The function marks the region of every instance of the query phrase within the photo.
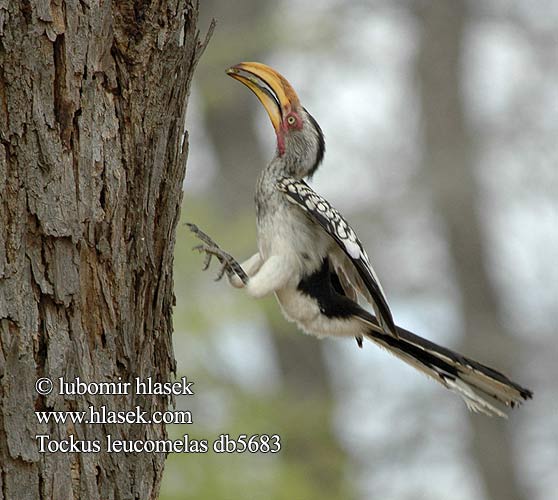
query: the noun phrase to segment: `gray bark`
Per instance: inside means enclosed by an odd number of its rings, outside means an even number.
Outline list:
[[[78,376],[87,382],[127,380],[138,377],[167,381],[176,367],[171,343],[172,267],[175,232],[181,200],[187,150],[183,124],[192,73],[203,48],[197,33],[197,7],[192,0],[95,2],[28,0],[20,2],[0,1],[0,500],[157,498],[165,458],[163,454],[38,453],[36,434],[48,434],[54,439],[100,440],[103,450],[106,433],[122,439],[161,439],[167,434],[163,425],[38,425],[33,410],[85,410],[90,405],[125,411],[138,405],[148,412],[167,409],[170,400],[156,396],[61,396],[54,391],[46,398],[35,393],[35,379],[45,376],[70,380]]]
[[[486,241],[483,235],[482,220],[479,214],[479,187],[474,176],[475,143],[465,120],[460,84],[463,80],[462,51],[468,16],[465,2],[449,2],[442,0],[434,0],[426,3],[422,12],[423,33],[418,65],[424,120],[425,142],[424,172],[433,191],[434,200],[445,229],[456,279],[461,295],[461,307],[465,333],[463,352],[512,375],[509,360],[513,358],[513,344],[503,329],[499,314],[497,293],[488,271]],[[516,472],[510,427],[505,421],[469,414],[472,431],[471,454],[486,489],[486,499],[522,500],[523,496]]]

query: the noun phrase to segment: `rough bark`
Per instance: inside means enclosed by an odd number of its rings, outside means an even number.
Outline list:
[[[462,351],[511,374],[510,360],[513,356],[513,346],[504,330],[499,316],[497,293],[488,271],[486,242],[479,212],[479,187],[474,176],[475,143],[465,120],[460,84],[463,80],[462,51],[468,16],[465,2],[449,2],[442,0],[434,0],[426,3],[421,13],[423,30],[418,65],[424,121],[425,143],[424,171],[433,193],[434,200],[445,229],[456,280],[461,293],[461,306],[465,335]],[[472,457],[485,486],[486,498],[519,500],[523,498],[517,475],[509,424],[500,419],[491,419],[473,414],[468,414],[473,429],[471,448]]]
[[[85,410],[90,405],[125,411],[138,405],[148,412],[168,409],[169,399],[156,396],[60,396],[56,390],[44,398],[34,391],[37,377],[73,379],[78,376],[86,382],[129,380],[135,377],[169,380],[176,365],[171,345],[172,265],[175,231],[181,199],[187,149],[183,125],[192,72],[203,48],[197,34],[197,5],[189,0],[129,1],[26,0],[19,2],[0,0],[0,463],[0,500],[157,498],[165,456],[160,454],[39,453],[35,435],[48,434],[54,439],[105,440],[106,433],[122,439],[158,439],[167,435],[163,425],[39,425],[33,410]]]

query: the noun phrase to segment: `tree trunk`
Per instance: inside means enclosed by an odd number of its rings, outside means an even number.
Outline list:
[[[426,148],[424,171],[432,188],[437,211],[444,224],[456,280],[461,294],[461,307],[465,333],[463,352],[510,374],[509,359],[513,358],[512,347],[504,331],[499,317],[497,293],[488,273],[486,244],[479,215],[478,187],[474,176],[475,146],[465,120],[460,85],[463,80],[462,65],[462,54],[467,17],[466,2],[448,2],[444,0],[434,0],[426,3],[422,12],[423,31],[418,70],[420,78]],[[492,419],[469,413],[473,433],[471,451],[473,460],[484,483],[487,498],[494,499],[519,500],[523,498],[516,472],[511,434],[505,420]]]
[[[0,500],[157,498],[165,455],[156,453],[107,453],[106,435],[125,440],[163,439],[167,434],[163,425],[117,424],[38,424],[34,410],[78,411],[105,405],[110,410],[131,410],[138,406],[149,413],[169,408],[169,397],[134,395],[59,395],[57,379],[72,381],[78,376],[83,382],[128,381],[136,377],[167,381],[176,367],[171,343],[172,271],[173,252],[187,151],[183,125],[192,72],[204,46],[197,38],[197,4],[192,0],[147,2],[117,1],[95,2],[28,0],[17,2],[0,0],[0,459]],[[41,453],[36,435],[48,435],[51,440],[99,440],[101,453]],[[38,395],[34,386],[39,376],[52,378],[55,389],[47,396]]]

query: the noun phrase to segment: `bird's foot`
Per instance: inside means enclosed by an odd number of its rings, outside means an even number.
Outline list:
[[[221,280],[225,272],[230,279],[235,274],[245,286],[248,282],[248,277],[238,262],[229,254],[223,250],[206,234],[198,228],[195,224],[188,223],[186,224],[198,239],[202,241],[202,244],[194,247],[193,250],[197,250],[201,253],[205,253],[205,258],[203,268],[204,271],[208,269],[213,257],[217,258],[221,265],[221,268],[217,276],[215,281]]]

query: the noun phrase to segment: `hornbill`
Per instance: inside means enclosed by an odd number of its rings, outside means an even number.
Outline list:
[[[195,225],[189,224],[190,228],[202,242],[196,249],[206,254],[204,270],[208,268],[212,257],[216,257],[222,265],[217,280],[226,273],[233,287],[244,288],[251,297],[261,297],[274,292],[286,319],[295,322],[304,332],[318,336],[354,337],[361,348],[364,338],[369,339],[462,397],[469,409],[491,415],[506,416],[491,400],[513,407],[532,396],[532,392],[514,382],[498,371],[418,336],[396,325],[384,292],[362,245],[354,231],[338,211],[312,189],[304,180],[312,176],[322,161],[325,150],[324,137],[319,125],[302,105],[295,91],[285,78],[270,67],[260,63],[244,62],[229,68],[227,74],[247,86],[262,103],[274,127],[277,141],[276,154],[257,179],[256,198],[258,251],[241,265]],[[359,300],[368,302],[374,314],[359,305]]]

